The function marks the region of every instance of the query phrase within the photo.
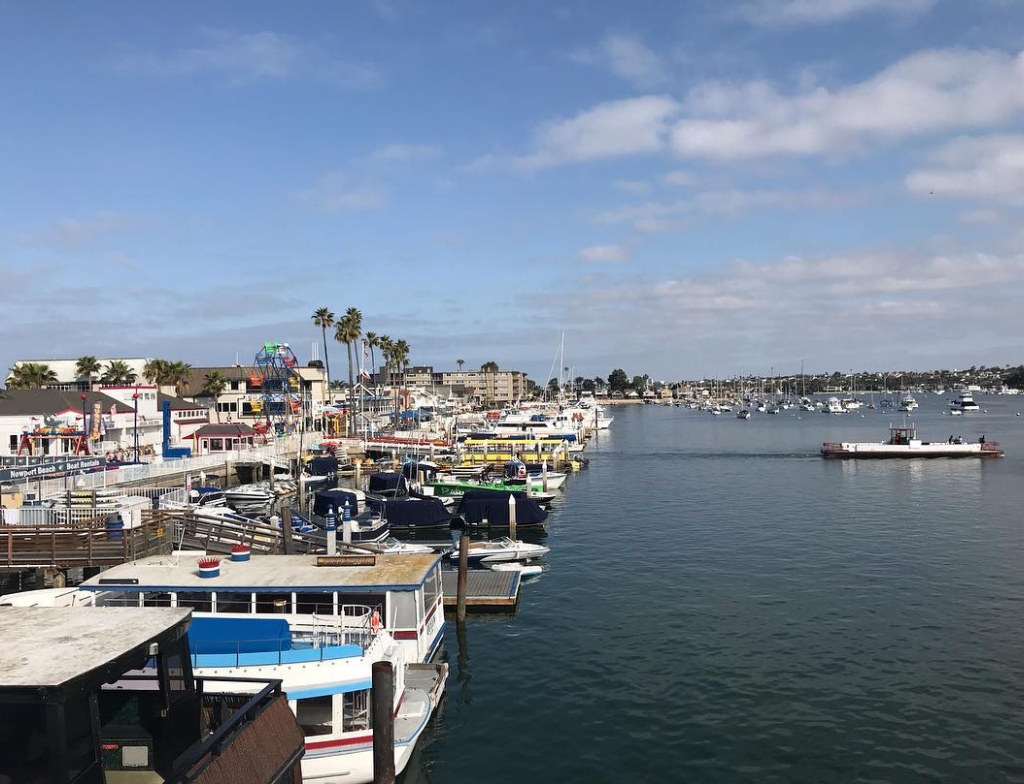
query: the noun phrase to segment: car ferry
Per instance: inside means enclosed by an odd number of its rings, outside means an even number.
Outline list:
[[[984,435],[976,442],[965,442],[962,438],[951,436],[945,441],[937,442],[924,441],[917,437],[915,424],[899,426],[890,426],[890,439],[884,442],[824,442],[821,451],[822,456],[828,458],[858,458],[862,459],[883,458],[928,458],[999,457],[1003,456],[1003,451],[996,442],[987,442]]]

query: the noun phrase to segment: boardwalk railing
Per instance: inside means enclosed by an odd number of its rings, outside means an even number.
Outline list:
[[[64,568],[114,565],[146,556],[171,552],[171,531],[159,513],[151,513],[148,520],[133,528],[117,528],[109,526],[106,518],[98,518],[69,526],[42,525],[38,526],[3,526],[0,530],[0,568]]]
[[[298,436],[293,435],[278,440],[276,444],[194,457],[168,460],[157,463],[144,463],[122,466],[116,469],[27,483],[26,486],[36,490],[43,499],[64,493],[70,486],[76,489],[92,489],[104,487],[111,484],[156,480],[177,474],[199,473],[204,470],[222,467],[227,463],[272,463],[281,467],[287,467],[287,456],[297,453],[299,443]]]

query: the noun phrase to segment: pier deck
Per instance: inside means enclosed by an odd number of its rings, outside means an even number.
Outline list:
[[[466,605],[467,611],[493,611],[510,610],[518,604],[522,576],[517,572],[499,572],[480,570],[468,570],[467,575],[467,584]],[[446,607],[455,607],[457,603],[457,586],[458,576],[456,571],[442,571],[442,581]]]

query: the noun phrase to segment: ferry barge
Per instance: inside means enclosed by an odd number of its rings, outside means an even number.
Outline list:
[[[915,424],[901,426],[890,426],[890,439],[884,442],[824,442],[821,451],[822,456],[826,458],[855,459],[920,458],[986,458],[1003,456],[1003,451],[996,442],[987,442],[983,436],[976,442],[964,442],[962,438],[951,437],[945,442],[928,442],[918,438]]]

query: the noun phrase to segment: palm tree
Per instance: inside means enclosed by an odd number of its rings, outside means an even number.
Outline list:
[[[460,358],[456,360],[458,367],[460,374],[465,363],[465,360]]]
[[[173,385],[175,389],[175,395],[179,397],[189,389],[190,383],[189,379],[192,368],[191,364],[181,361],[175,361],[168,364],[165,377],[160,382],[167,385]]]
[[[365,341],[371,352],[371,367],[370,371],[371,375],[374,375],[376,371],[375,358],[375,349],[380,346],[380,337],[374,332],[370,331],[365,334]]]
[[[219,370],[213,370],[205,375],[202,391],[203,395],[210,395],[213,399],[213,406],[216,416],[216,420],[219,424],[219,411],[217,408],[217,399],[227,386],[228,380]]]
[[[98,374],[101,368],[101,364],[95,356],[82,356],[77,361],[75,371],[77,377],[86,382],[86,387],[91,386],[92,378],[94,375]]]
[[[409,353],[410,349],[409,345],[403,338],[394,343],[394,359],[396,367],[402,374],[401,387],[403,394],[402,399],[405,401],[406,373],[409,363]]]
[[[317,326],[321,327],[325,358],[328,396],[328,402],[330,402],[330,372],[329,359],[326,338],[326,329],[335,325],[335,314],[327,307],[321,307],[316,310],[312,316],[313,323]]]
[[[7,382],[7,389],[39,389],[57,384],[58,380],[56,373],[46,363],[32,363],[28,362],[12,367]]]
[[[345,420],[349,423],[349,436],[353,431],[352,427],[355,408],[354,403],[354,390],[352,347],[360,337],[362,315],[356,307],[349,307],[344,315],[337,321],[335,336],[335,340],[346,345],[348,364],[349,398],[348,415]]]
[[[121,360],[111,360],[100,378],[101,383],[114,386],[123,386],[132,384],[137,380],[137,375],[130,367],[127,363]]]
[[[154,384],[163,384],[167,374],[167,370],[170,364],[167,360],[161,359],[154,359],[146,362],[144,366],[142,374],[145,379]]]

